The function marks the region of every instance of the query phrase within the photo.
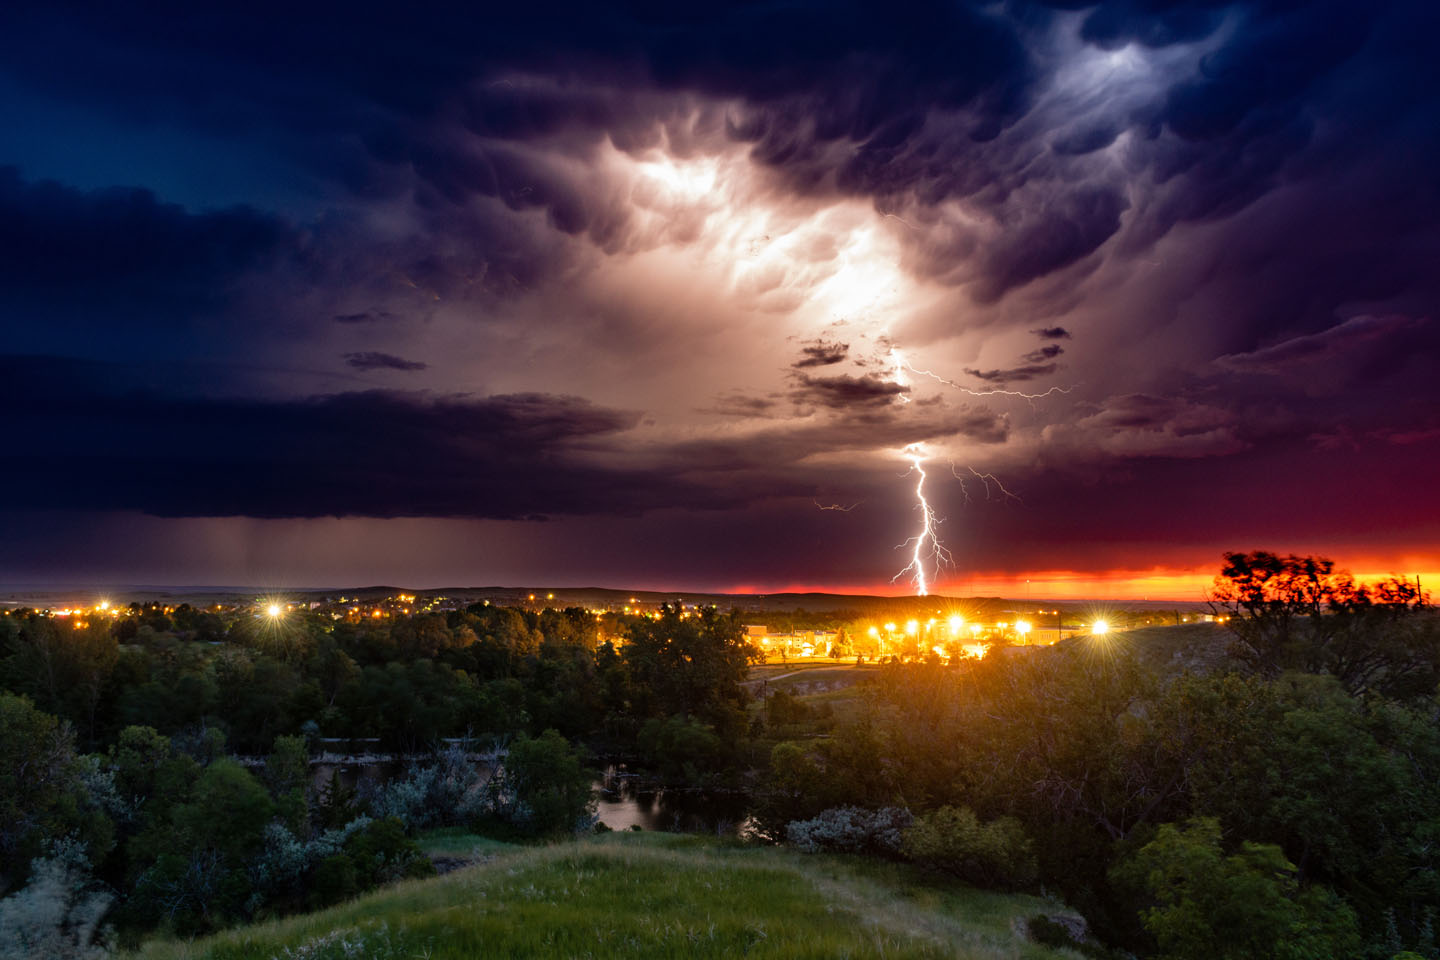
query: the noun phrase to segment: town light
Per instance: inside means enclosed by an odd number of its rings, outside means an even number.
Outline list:
[[[282,613],[281,607],[278,604],[272,603],[266,607],[266,615],[272,619],[280,617]]]
[[[906,622],[906,633],[912,636],[917,635],[919,627],[918,621],[913,619]]]
[[[953,615],[948,618],[948,627],[951,634],[955,634],[960,631],[964,624],[963,616]]]
[[[1091,635],[1103,635],[1108,633],[1109,626],[1106,620],[1096,620],[1092,626],[1091,631]]]

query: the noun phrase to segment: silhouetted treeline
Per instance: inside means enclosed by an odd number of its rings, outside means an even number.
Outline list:
[[[154,608],[116,621],[96,616],[77,629],[70,620],[25,613],[0,618],[0,688],[27,696],[41,710],[70,722],[82,750],[104,749],[128,726],[147,726],[169,736],[212,728],[222,732],[232,752],[262,755],[280,734],[379,739],[384,750],[412,754],[450,736],[495,737],[553,729],[603,750],[634,752],[650,720],[697,722],[727,742],[744,728],[744,695],[739,686],[750,652],[734,619],[713,613],[683,617],[669,609],[662,619],[612,618],[608,625],[624,634],[622,645],[602,640],[597,616],[580,609],[529,611],[477,605],[460,612],[346,622],[320,613],[291,612],[280,618],[241,613],[228,619],[182,606],[168,615]]]

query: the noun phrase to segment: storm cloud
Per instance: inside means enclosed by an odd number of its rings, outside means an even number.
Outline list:
[[[585,524],[653,516],[782,538],[792,529],[861,565],[837,583],[877,577],[868,558],[907,522],[906,449],[917,443],[937,465],[933,495],[966,531],[962,565],[1144,565],[1171,513],[1193,522],[1196,556],[1213,554],[1196,503],[1244,510],[1243,477],[1265,477],[1270,501],[1312,504],[1314,490],[1383,488],[1403,497],[1440,459],[1440,387],[1427,361],[1440,349],[1440,66],[1430,50],[1440,9],[1420,0],[1251,0],[803,3],[566,4],[466,13],[438,3],[353,8],[344,18],[287,6],[158,11],[17,4],[0,11],[0,88],[13,118],[0,133],[0,388],[9,436],[0,491],[19,531],[44,529],[36,517],[138,514],[166,518],[462,518],[518,524],[543,516],[578,539],[544,556],[601,555],[614,534]],[[1277,549],[1355,548],[1397,559],[1433,556],[1434,514],[1396,526],[1388,507],[1356,496],[1330,539],[1298,516],[1265,528]],[[1000,474],[1025,505],[966,505],[956,480],[969,466]],[[744,582],[756,540],[730,551],[716,539],[706,583]],[[816,512],[812,498],[865,505],[865,510]],[[1089,552],[1099,529],[1111,546],[1103,560]],[[650,550],[631,545],[641,579]],[[35,534],[4,545],[23,556]]]

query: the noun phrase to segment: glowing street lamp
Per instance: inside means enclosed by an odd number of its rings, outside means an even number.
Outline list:
[[[907,634],[913,636],[917,635],[919,627],[918,620],[911,620],[907,621],[905,629]]]
[[[1015,622],[1015,630],[1021,637],[1023,642],[1028,634],[1031,630],[1031,624],[1024,620]]]
[[[282,615],[283,611],[279,604],[272,603],[267,606],[265,611],[267,616],[272,619],[277,619]]]
[[[1107,634],[1109,629],[1108,621],[1101,619],[1094,622],[1091,629],[1091,634],[1097,636]]]
[[[948,628],[950,633],[954,635],[959,633],[964,624],[963,616],[953,615],[948,618]]]

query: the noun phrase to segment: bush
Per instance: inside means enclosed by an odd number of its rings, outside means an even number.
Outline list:
[[[903,852],[908,858],[955,875],[969,882],[984,886],[1022,887],[1035,881],[1039,873],[1031,843],[1019,822],[1011,818],[1002,818],[983,825],[969,808],[945,806],[921,817],[904,833]]]
[[[396,818],[374,819],[362,815],[340,829],[328,830],[307,843],[298,839],[281,823],[271,823],[266,829],[264,849],[250,866],[251,913],[264,902],[285,910],[306,903],[313,908],[334,903],[382,884],[406,877],[431,875],[434,868],[415,842],[406,836],[404,824]]]
[[[479,769],[462,744],[452,744],[426,762],[412,765],[403,779],[397,779],[370,792],[368,798],[371,813],[378,818],[396,817],[412,830],[463,824],[486,811],[486,798]]]
[[[500,771],[491,783],[492,810],[495,816],[511,827],[529,835],[542,836],[590,830],[594,822],[593,772],[582,767],[579,753],[555,730],[549,729],[534,739],[522,735],[513,743]]]
[[[406,836],[403,824],[394,817],[371,821],[361,829],[354,831],[344,844],[344,852],[355,864],[358,881],[362,890],[408,877],[428,876],[434,873],[433,866],[412,839]]]
[[[1184,825],[1162,824],[1153,839],[1112,872],[1120,886],[1143,891],[1154,905],[1141,911],[1141,920],[1167,960],[1224,960],[1353,956],[1360,944],[1354,912],[1324,887],[1300,887],[1296,867],[1285,858],[1278,846],[1245,842],[1235,855],[1224,855],[1218,822],[1211,818],[1195,818]]]
[[[60,859],[41,858],[33,862],[29,885],[0,901],[0,957],[17,960],[100,960],[108,955],[104,947],[97,942],[100,924],[114,899],[108,895],[86,891],[86,875],[72,864]]]
[[[786,839],[799,850],[810,853],[825,851],[862,853],[866,852],[892,856],[900,852],[904,833],[914,820],[907,809],[890,807],[874,810],[846,806],[827,809],[813,819],[793,821],[786,826]]]

